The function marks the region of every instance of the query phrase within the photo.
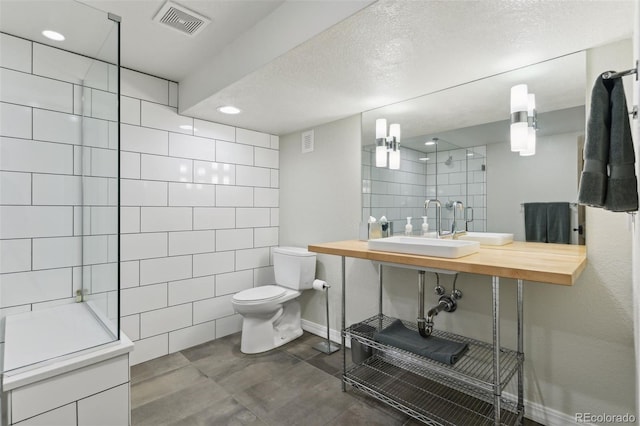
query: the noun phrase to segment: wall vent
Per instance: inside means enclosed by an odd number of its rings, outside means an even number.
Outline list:
[[[167,1],[153,18],[153,20],[168,26],[184,34],[191,36],[195,36],[205,28],[211,21],[211,20],[182,6],[171,1]]]

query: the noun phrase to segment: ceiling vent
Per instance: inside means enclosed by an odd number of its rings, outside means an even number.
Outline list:
[[[164,24],[184,34],[191,36],[195,36],[205,28],[211,21],[211,20],[188,9],[171,1],[167,1],[153,18],[154,21]]]

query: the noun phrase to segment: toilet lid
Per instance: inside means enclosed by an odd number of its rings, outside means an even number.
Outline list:
[[[233,298],[235,301],[242,302],[246,302],[265,301],[275,299],[283,295],[286,290],[282,287],[277,286],[273,285],[266,285],[244,290],[234,295]]]

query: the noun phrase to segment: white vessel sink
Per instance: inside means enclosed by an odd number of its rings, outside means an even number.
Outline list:
[[[368,243],[368,248],[372,250],[422,255],[427,256],[451,258],[456,258],[472,254],[479,251],[480,245],[477,241],[467,241],[447,239],[438,239],[417,237],[395,236],[393,237],[369,240]]]
[[[499,246],[507,244],[513,242],[513,233],[503,233],[481,232],[467,232],[467,233],[458,237],[457,236],[458,240],[475,241],[479,242],[482,245]]]

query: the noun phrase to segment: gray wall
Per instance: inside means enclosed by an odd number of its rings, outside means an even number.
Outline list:
[[[361,212],[361,133],[360,116],[358,115],[314,128],[315,148],[313,152],[301,154],[301,132],[280,137],[280,246],[289,245],[305,247],[310,244],[357,238]],[[335,256],[318,255],[317,278],[325,280],[335,288],[331,290],[330,321],[332,329],[338,329],[340,314],[340,259]],[[300,297],[305,320],[324,327],[326,320],[323,295],[310,289]],[[359,262],[348,260],[350,274],[359,280],[361,268],[370,269],[368,277],[376,270],[369,265],[353,266]],[[376,298],[375,290],[367,289],[362,305],[374,307]]]
[[[587,209],[588,266],[574,286],[568,287],[529,282],[525,282],[525,396],[528,401],[527,416],[548,425],[564,425],[573,422],[576,412],[635,414],[635,373],[631,286],[631,241],[627,215]],[[281,206],[280,243],[300,245],[355,238],[360,205],[359,118],[353,117],[316,128],[316,153],[300,155],[300,133],[281,137]],[[489,277],[461,274],[458,284],[465,294],[455,314],[443,314],[437,318],[435,326],[484,340],[491,341],[491,285]],[[369,261],[347,260],[347,324],[357,321],[376,312],[377,270]],[[388,267],[385,273],[384,309],[387,314],[414,321],[417,313],[417,272]],[[624,42],[615,46],[607,46],[588,52],[590,69],[587,81],[592,81],[597,72],[607,69],[624,69],[631,61],[630,42]],[[515,347],[515,280],[501,279],[502,340],[506,347]],[[323,301],[321,295],[310,292],[303,297],[303,319],[324,326]],[[340,263],[338,256],[319,256],[318,276],[339,283]],[[339,296],[335,291],[331,300],[332,328],[338,328]],[[436,298],[429,291],[427,304],[436,304]],[[443,285],[451,289],[450,278],[445,277]],[[433,285],[433,276],[428,276],[428,286]]]

